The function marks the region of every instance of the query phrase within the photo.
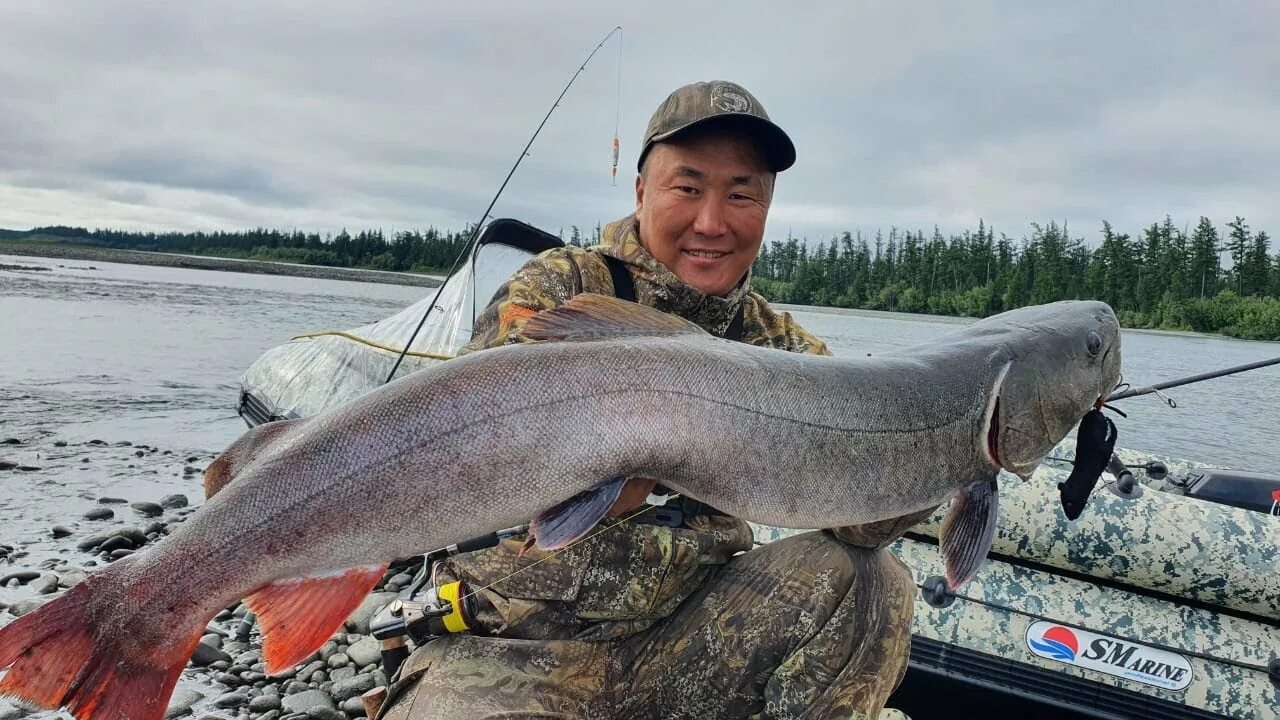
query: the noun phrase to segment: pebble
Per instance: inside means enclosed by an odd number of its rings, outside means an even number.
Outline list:
[[[145,517],[156,517],[163,514],[163,507],[157,503],[151,502],[136,502],[131,504],[131,508],[139,514]]]
[[[169,509],[175,509],[187,507],[190,504],[188,498],[182,494],[172,494],[161,499],[159,504],[164,508]]]
[[[0,578],[0,585],[4,585],[12,580],[17,580],[19,584],[26,584],[40,577],[40,572],[32,570],[22,570],[10,573]]]
[[[351,717],[366,717],[366,713],[363,701],[360,697],[353,697],[342,702],[340,706],[341,710]]]
[[[60,583],[60,579],[58,575],[53,573],[43,573],[35,580],[30,583],[30,587],[39,594],[46,595],[55,592],[58,588]]]
[[[19,617],[29,613],[41,607],[45,601],[41,599],[32,598],[25,600],[21,600],[9,606],[8,611],[12,616]]]
[[[337,652],[331,655],[330,655],[326,662],[327,662],[328,667],[336,669],[346,666],[350,664],[350,658],[345,653]]]
[[[307,691],[309,687],[306,683],[295,680],[290,680],[284,687],[284,695],[291,695]]]
[[[307,717],[313,720],[346,720],[345,714],[332,707],[320,705],[307,709]]]
[[[54,446],[57,447],[65,447],[68,445],[67,441],[63,440],[59,440],[54,442]]]
[[[109,553],[119,549],[134,549],[134,542],[129,538],[122,535],[114,534],[97,547],[97,551],[105,553]]]
[[[262,656],[261,651],[254,649],[239,654],[234,658],[234,662],[238,665],[243,665],[247,667],[251,666],[262,661]]]
[[[64,538],[73,534],[73,530],[65,526],[59,525],[51,528],[50,532],[53,538]]]
[[[222,662],[229,663],[230,657],[227,653],[210,643],[206,643],[203,639],[197,645],[191,659],[192,664],[198,666],[208,666],[218,662]]]
[[[243,691],[236,691],[221,695],[212,702],[214,706],[220,708],[237,708],[245,705],[248,701],[248,695]]]
[[[358,673],[357,668],[349,666],[329,670],[329,680],[335,682],[348,679],[353,677]]]
[[[122,498],[108,497],[98,497],[98,503],[103,505],[120,504],[127,504],[127,500]]]
[[[366,635],[370,632],[369,624],[377,612],[383,607],[398,598],[398,593],[383,592],[370,594],[346,621],[346,629],[350,632]]]
[[[381,644],[376,638],[366,637],[359,640],[350,646],[346,653],[356,667],[361,667],[380,662],[381,656]]]
[[[309,689],[299,693],[285,696],[281,701],[282,710],[292,713],[305,713],[314,707],[321,706],[333,708],[334,704],[331,697],[319,690]]]
[[[250,700],[248,707],[251,712],[261,713],[269,711],[275,711],[281,709],[281,700],[279,696],[273,695],[260,695]]]
[[[229,687],[237,687],[244,684],[239,676],[230,672],[219,672],[214,675],[212,679],[216,682],[220,683]]]
[[[372,674],[360,674],[348,679],[336,681],[331,690],[332,697],[338,701],[346,700],[358,696],[375,687],[375,682]]]
[[[114,517],[114,512],[109,508],[102,507],[93,509],[85,513],[83,517],[87,520],[106,520]]]
[[[81,582],[87,578],[87,573],[74,568],[62,570],[59,585],[64,588],[69,588]]]
[[[108,558],[111,561],[118,560],[133,554],[134,550],[126,548],[123,548],[114,550],[109,553]]]
[[[180,689],[175,692],[164,715],[165,720],[171,720],[189,714],[193,705],[204,698],[203,694],[194,690],[186,689]]]
[[[23,443],[20,439],[9,437],[0,442],[0,444],[7,445],[19,445]]]
[[[0,460],[0,470],[7,470],[14,469],[18,467],[18,463],[12,461],[4,460]]]

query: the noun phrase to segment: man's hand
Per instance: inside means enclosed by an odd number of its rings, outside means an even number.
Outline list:
[[[617,500],[607,513],[608,517],[617,517],[627,513],[643,505],[648,495],[652,492],[658,481],[654,479],[633,477],[627,480]]]

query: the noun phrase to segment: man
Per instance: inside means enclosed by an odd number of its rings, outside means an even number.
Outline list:
[[[645,510],[645,500],[661,479],[631,478],[601,529],[560,553],[543,553],[514,538],[495,548],[457,556],[437,569],[437,582],[462,581],[479,594],[471,633],[446,635],[427,644],[408,660],[381,716],[388,718],[839,718],[875,716],[905,671],[915,586],[909,571],[883,547],[927,513],[866,526],[801,534],[754,549],[750,525],[688,499]],[[795,161],[794,145],[749,92],[731,82],[688,84],[669,95],[649,123],[638,169],[635,214],[606,226],[600,247],[554,249],[534,258],[503,285],[480,317],[467,353],[523,340],[518,331],[527,319],[584,291],[617,296],[684,317],[716,335],[785,351],[829,354],[823,343],[749,289],[750,268],[760,248],[776,175]],[[520,468],[512,466],[512,492],[520,492]]]

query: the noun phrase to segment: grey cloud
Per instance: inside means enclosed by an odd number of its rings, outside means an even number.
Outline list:
[[[753,90],[798,143],[799,163],[781,177],[768,233],[828,237],[846,229],[970,227],[980,218],[1017,237],[1033,223],[1057,218],[1092,236],[1104,218],[1129,232],[1171,213],[1177,221],[1246,215],[1254,226],[1280,232],[1278,98],[1273,75],[1280,58],[1272,38],[1280,13],[1270,0],[1211,5],[1156,2],[1044,4],[1011,3],[647,3],[627,9],[573,0],[560,3],[231,3],[210,7],[132,2],[92,5],[50,2],[0,10],[0,226],[30,226],[58,216],[64,223],[157,228],[299,226],[325,231],[364,226],[460,226],[480,213],[547,107],[596,41],[615,24],[624,25],[619,186],[608,185],[608,144],[614,128],[617,44],[606,45],[566,97],[495,210],[551,228],[592,227],[630,212],[637,141],[654,106],[680,82],[717,77],[738,80]]]

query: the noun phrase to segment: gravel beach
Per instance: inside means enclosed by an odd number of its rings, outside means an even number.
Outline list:
[[[248,720],[336,720],[366,716],[360,696],[374,687],[387,685],[380,665],[380,643],[367,634],[371,615],[408,585],[421,564],[409,561],[393,564],[375,590],[335,636],[305,662],[275,678],[265,676],[258,630],[243,623],[247,608],[241,603],[223,610],[210,623],[171,700],[166,719],[190,717]],[[124,497],[83,493],[58,522],[48,521],[44,530],[0,539],[0,627],[41,606],[97,570],[161,540],[196,510],[201,497],[192,492],[150,497]],[[189,485],[198,482],[212,454],[191,455],[123,440],[75,443],[49,438],[0,437],[0,474],[20,473],[33,477],[68,466],[83,466],[90,472],[113,468],[180,478]],[[55,714],[0,700],[0,720],[52,718]]]

